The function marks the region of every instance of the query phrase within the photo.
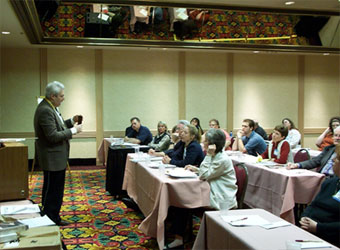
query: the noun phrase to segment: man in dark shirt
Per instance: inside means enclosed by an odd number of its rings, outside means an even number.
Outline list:
[[[125,132],[125,136],[124,141],[136,144],[145,145],[146,145],[152,141],[152,135],[150,131],[147,127],[141,125],[139,118],[135,117],[134,117],[130,119],[131,125],[131,126],[126,128]]]
[[[267,134],[264,129],[260,126],[257,120],[254,120],[255,125],[254,127],[254,131],[260,135],[264,140],[268,140],[268,138]]]

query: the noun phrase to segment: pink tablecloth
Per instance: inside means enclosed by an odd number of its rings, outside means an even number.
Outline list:
[[[253,208],[262,208],[292,223],[295,223],[294,214],[294,210],[295,203],[304,204],[309,204],[313,199],[319,190],[324,179],[324,175],[316,172],[302,169],[288,170],[283,166],[276,169],[274,169],[255,163],[257,158],[246,154],[246,156],[230,156],[234,163],[243,162],[245,163],[248,169],[249,176],[247,189],[244,200],[247,205]]]
[[[268,230],[258,226],[240,227],[233,227],[221,219],[219,211],[206,212],[204,216],[192,250],[219,249],[238,249],[279,250],[286,249],[286,240],[305,240],[320,241],[321,239],[312,234],[293,225],[271,229]],[[228,215],[242,215],[246,216],[253,215],[258,215],[270,222],[276,222],[281,220],[280,218],[262,209],[246,209],[244,210],[234,210],[228,211]],[[331,248],[317,248],[320,249],[339,249],[333,245]]]
[[[210,189],[208,182],[202,181],[197,178],[179,179],[173,179],[165,175],[160,173],[158,169],[152,169],[146,166],[146,163],[134,163],[130,161],[130,156],[128,155],[125,171],[123,186],[123,190],[127,190],[128,194],[137,204],[146,218],[144,219],[139,227],[142,232],[149,236],[157,238],[157,241],[160,249],[163,249],[164,243],[164,222],[167,216],[168,208],[172,206],[190,208],[195,208],[210,205],[209,197]]]
[[[98,160],[102,163],[104,164],[102,165],[106,165],[106,164],[108,153],[108,149],[111,143],[111,139],[109,138],[104,138],[99,148],[97,153],[98,157]]]

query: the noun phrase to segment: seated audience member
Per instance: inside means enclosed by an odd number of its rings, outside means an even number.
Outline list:
[[[230,133],[228,133],[224,130],[220,128],[220,125],[218,120],[216,119],[211,119],[209,122],[209,127],[212,128],[219,129],[225,134],[226,138],[225,150],[231,150],[231,146],[230,148],[231,142],[231,138],[229,134]],[[204,133],[201,139],[202,142],[204,142],[205,138],[205,134]]]
[[[204,133],[203,130],[200,125],[200,121],[199,119],[195,117],[196,118],[192,118],[192,121],[191,119],[190,124],[196,127],[197,128],[200,135],[201,137]]]
[[[270,141],[268,146],[266,150],[262,155],[262,158],[271,160],[277,163],[284,164],[288,162],[292,162],[293,161],[293,157],[291,151],[289,143],[285,140],[288,134],[288,128],[282,125],[279,125],[274,128],[274,130],[272,134],[272,140]]]
[[[244,119],[242,125],[242,129],[237,132],[237,137],[234,142],[232,148],[232,150],[237,151],[255,156],[264,153],[267,147],[267,146],[263,138],[254,131],[254,121],[250,119]]]
[[[179,130],[176,124],[172,129],[171,134],[171,144],[176,145],[178,141],[179,142],[180,141],[179,134]]]
[[[148,145],[152,140],[152,135],[150,131],[147,127],[141,125],[139,118],[135,117],[134,117],[130,119],[131,125],[131,126],[126,128],[125,132],[125,136],[124,141],[137,144],[144,145]]]
[[[297,148],[300,143],[301,138],[301,134],[300,133],[296,128],[293,122],[288,118],[284,118],[282,121],[282,124],[287,127],[289,131],[287,136],[286,139],[289,143],[291,147],[291,149]]]
[[[178,138],[178,140],[173,149],[170,149],[164,152],[157,152],[153,149],[151,149],[147,152],[151,155],[154,156],[163,157],[166,155],[170,156],[171,158],[173,154],[179,154],[183,152],[184,150],[184,144],[182,141],[182,133],[185,127],[185,126],[189,125],[189,122],[186,120],[180,120],[177,125],[176,128],[176,134],[175,138],[179,137]],[[174,137],[174,132],[172,136]]]
[[[334,174],[332,166],[333,164],[333,160],[335,159],[336,155],[335,150],[335,146],[339,144],[340,140],[340,126],[338,126],[338,127],[334,129],[333,140],[333,145],[328,146],[324,148],[322,152],[317,156],[309,160],[298,163],[288,163],[287,168],[288,169],[294,169],[298,168],[307,169],[311,169],[315,168],[320,167],[319,172],[324,174],[327,176],[333,176]]]
[[[165,122],[160,121],[157,126],[158,128],[158,133],[148,145],[157,151],[164,151],[168,149],[170,145],[170,140],[171,142],[170,136],[167,132],[167,126]]]
[[[305,210],[302,214],[300,221],[301,228],[302,228],[331,243],[339,247],[340,247],[340,178],[340,144],[337,144],[335,151],[337,155],[334,162],[333,167],[333,171],[335,175],[333,178],[329,178],[324,181],[319,192],[312,202]]]
[[[204,155],[201,147],[199,143],[200,137],[198,131],[195,126],[190,125],[186,125],[181,135],[181,139],[184,144],[184,151],[178,151],[174,152],[170,155],[169,153],[165,155],[162,160],[164,164],[170,164],[175,165],[179,167],[184,167],[189,164],[199,166],[203,159]]]
[[[264,129],[260,126],[257,120],[254,120],[255,125],[254,128],[255,128],[254,131],[260,135],[264,140],[268,140],[268,138],[267,134]]]
[[[329,122],[329,127],[318,137],[316,141],[316,145],[319,149],[321,152],[324,148],[325,147],[333,144],[333,137],[334,129],[340,125],[340,117],[332,117]]]
[[[204,148],[207,153],[199,168],[188,164],[185,168],[199,173],[199,179],[208,181],[210,185],[210,206],[214,209],[220,210],[219,203],[222,197],[228,196],[232,202],[229,207],[232,208],[237,207],[236,195],[237,191],[236,180],[236,176],[232,162],[227,155],[223,153],[225,142],[225,135],[221,130],[212,128],[206,132],[204,144]],[[183,244],[183,237],[185,233],[186,224],[190,218],[190,209],[171,207],[175,216],[172,222],[171,231],[175,236],[175,240],[169,244],[165,249],[176,248]]]

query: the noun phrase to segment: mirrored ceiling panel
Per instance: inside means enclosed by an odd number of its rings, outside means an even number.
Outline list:
[[[20,1],[12,0],[14,8],[21,16],[21,21],[33,31],[29,35],[33,43],[53,44],[101,45],[140,46],[170,48],[232,49],[288,51],[305,51],[321,53],[327,52],[339,54],[339,29],[340,17],[336,15],[319,15],[313,14],[304,15],[300,13],[276,13],[265,10],[226,9],[206,8],[198,8],[202,6],[174,6],[165,6],[157,4],[147,5],[142,1],[136,3],[140,5],[116,4],[116,1],[102,3],[83,1],[82,2],[33,0]],[[25,19],[21,14],[25,14]]]

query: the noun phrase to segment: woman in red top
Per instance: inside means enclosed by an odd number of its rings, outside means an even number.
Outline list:
[[[272,140],[270,141],[268,146],[265,152],[261,155],[263,159],[268,159],[280,164],[285,164],[288,162],[293,162],[293,158],[290,147],[289,143],[284,139],[287,137],[288,133],[288,128],[283,125],[279,125],[274,128],[274,130],[272,134]]]
[[[328,146],[333,144],[333,130],[340,125],[340,117],[332,117],[329,122],[329,127],[320,135],[316,141],[316,146],[318,146],[319,150],[322,151],[324,147]]]

